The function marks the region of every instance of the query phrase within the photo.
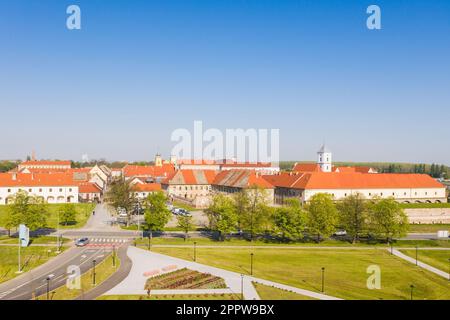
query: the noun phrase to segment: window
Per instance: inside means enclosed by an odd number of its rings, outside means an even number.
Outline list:
[[[29,190],[28,188],[28,192],[31,193],[32,191],[31,187]]]
[[[72,188],[69,188],[69,192],[72,192]]]
[[[10,193],[11,191],[11,189],[7,189],[9,190],[6,192]]]
[[[50,187],[49,192],[52,192],[52,188],[51,189]]]
[[[59,192],[62,192],[64,190],[61,188],[60,187]]]
[[[39,192],[42,192],[42,188],[41,189],[40,187]]]

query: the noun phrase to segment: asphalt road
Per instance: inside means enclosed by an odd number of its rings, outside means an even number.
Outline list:
[[[36,297],[47,293],[47,277],[51,277],[49,284],[50,292],[55,289],[66,284],[68,276],[68,267],[74,265],[79,267],[82,274],[88,270],[93,266],[94,258],[98,264],[111,252],[111,248],[99,248],[89,247],[83,248],[73,247],[43,265],[0,285],[0,300],[28,300],[33,298],[33,293]]]

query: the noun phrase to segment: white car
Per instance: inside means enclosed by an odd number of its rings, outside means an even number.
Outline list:
[[[347,232],[344,230],[339,230],[335,232],[334,235],[337,236],[343,236],[347,235]]]

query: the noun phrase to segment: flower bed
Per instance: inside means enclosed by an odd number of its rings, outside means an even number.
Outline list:
[[[146,283],[145,288],[146,290],[167,289],[211,289],[226,288],[225,282],[222,278],[214,276],[210,274],[206,273],[202,273],[184,268],[179,270],[149,278]]]

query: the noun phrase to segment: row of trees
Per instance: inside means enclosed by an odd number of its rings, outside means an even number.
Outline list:
[[[48,220],[50,213],[48,206],[41,197],[31,196],[25,191],[21,190],[11,197],[8,205],[4,223],[4,227],[8,230],[9,236],[11,229],[18,228],[19,224],[24,224],[32,231],[43,228],[48,227]],[[61,208],[58,214],[59,216],[59,222],[61,225],[65,225],[76,222],[76,215],[77,211],[74,204],[64,204]]]
[[[393,199],[376,199],[366,200],[359,194],[349,196],[339,203],[335,203],[329,194],[318,194],[312,197],[308,204],[304,206],[296,199],[289,199],[284,206],[275,208],[267,205],[262,197],[254,189],[250,192],[239,192],[232,198],[222,195],[215,195],[211,207],[206,211],[210,221],[210,228],[219,232],[222,239],[232,232],[239,230],[250,234],[252,240],[255,234],[270,234],[285,240],[298,240],[308,236],[316,238],[318,240],[329,237],[339,229],[343,228],[354,243],[364,235],[371,235],[375,237],[383,237],[388,241],[395,237],[406,235],[408,224],[407,217],[397,202]]]

